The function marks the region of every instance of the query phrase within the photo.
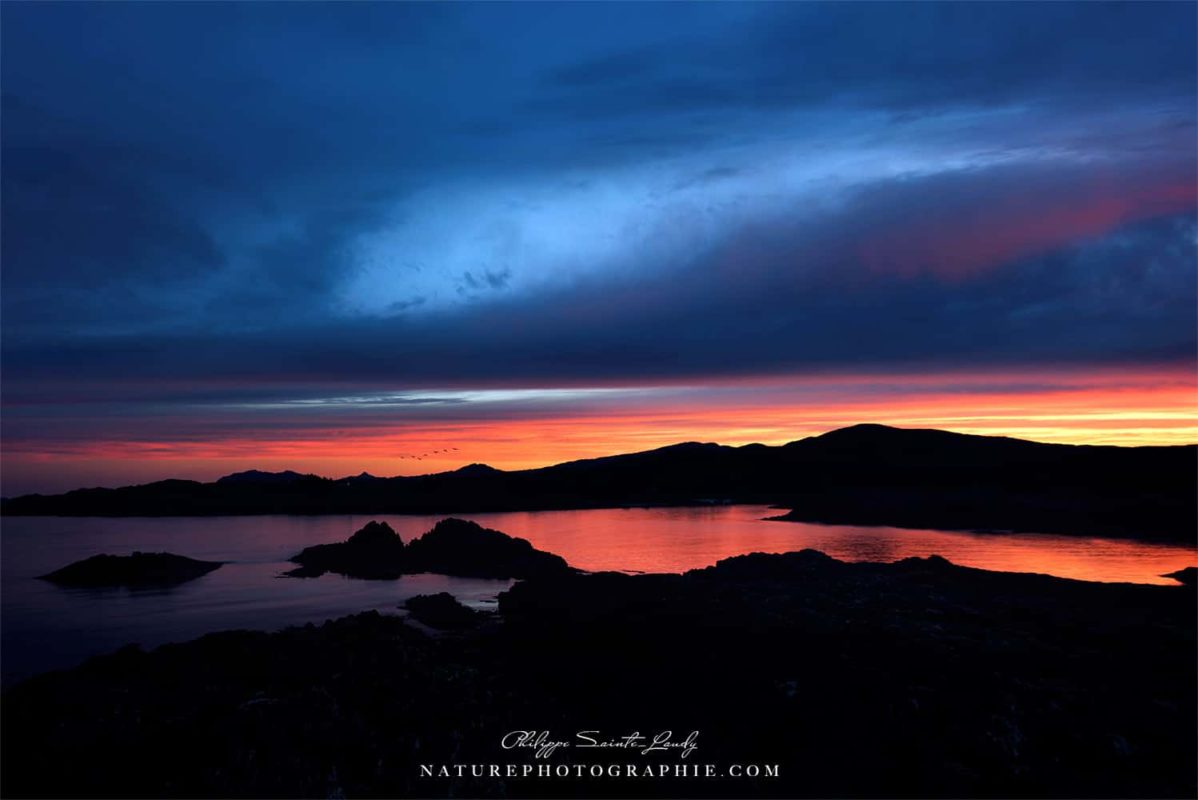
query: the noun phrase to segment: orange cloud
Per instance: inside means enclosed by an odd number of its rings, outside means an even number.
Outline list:
[[[430,473],[481,461],[505,469],[531,468],[568,460],[648,449],[687,440],[714,441],[732,445],[756,442],[779,444],[852,424],[870,422],[1067,443],[1136,445],[1198,443],[1198,388],[1190,371],[1181,370],[941,375],[824,375],[801,379],[728,381],[693,390],[679,389],[623,405],[555,411],[542,409],[529,416],[506,412],[503,419],[469,418],[467,408],[459,418],[389,424],[356,424],[352,419],[330,420],[327,427],[285,424],[248,432],[240,425],[235,435],[222,434],[218,421],[208,421],[201,433],[148,440],[133,437],[85,442],[20,442],[5,451],[5,468],[30,477],[42,474],[76,479],[69,485],[126,483],[175,476],[209,479],[241,468],[294,469],[336,477],[364,470],[381,475]]]

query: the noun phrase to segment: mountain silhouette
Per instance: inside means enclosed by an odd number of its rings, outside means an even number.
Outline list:
[[[233,483],[291,483],[308,478],[319,477],[309,474],[303,474],[290,470],[279,472],[269,472],[257,470],[248,470],[241,472],[235,473],[219,478],[216,483],[228,484]]]
[[[1133,447],[1049,444],[1009,438],[871,425],[858,425],[778,446],[686,442],[648,451],[574,461],[538,469],[504,471],[476,463],[451,472],[419,476],[350,480],[285,473],[240,473],[210,483],[176,480],[112,489],[82,489],[55,496],[27,495],[0,503],[4,515],[157,515],[451,513],[713,503],[765,503],[792,510],[781,519],[835,523],[1124,536],[1157,540],[1194,541],[1198,445]]]

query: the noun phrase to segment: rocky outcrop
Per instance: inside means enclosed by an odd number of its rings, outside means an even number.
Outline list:
[[[567,562],[558,555],[535,549],[527,540],[510,536],[495,530],[484,528],[473,522],[450,518],[441,521],[430,531],[409,544],[406,555],[408,572],[428,572],[467,577],[490,578],[530,578],[571,572]]]
[[[398,534],[385,522],[371,521],[344,542],[310,546],[290,559],[301,566],[285,574],[290,577],[317,577],[329,571],[351,577],[366,579],[395,579],[404,573],[405,546]]]
[[[465,606],[446,591],[432,595],[419,595],[408,599],[404,605],[410,617],[432,628],[447,630],[470,628],[478,623],[482,614]]]
[[[128,556],[102,554],[78,561],[39,578],[62,586],[85,587],[120,587],[147,588],[176,585],[198,578],[221,567],[223,562],[203,561],[169,553],[149,553],[135,552]]]
[[[290,577],[315,577],[328,572],[364,579],[395,579],[402,575],[426,572],[465,577],[492,578],[525,578],[570,572],[569,566],[560,556],[537,550],[527,541],[459,519],[449,518],[441,521],[429,532],[405,545],[397,533],[385,522],[370,522],[345,542],[308,547],[290,560],[301,566],[284,574]]]

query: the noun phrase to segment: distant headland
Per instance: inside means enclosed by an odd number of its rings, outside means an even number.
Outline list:
[[[1195,487],[1198,476],[1198,445],[1134,447],[1067,445],[930,430],[858,425],[778,446],[751,444],[737,447],[691,441],[648,451],[569,462],[537,469],[506,471],[476,463],[451,472],[385,479],[367,474],[335,479],[290,472],[243,471],[209,483],[175,479],[113,489],[81,489],[57,495],[27,495],[2,501],[3,515],[112,516],[176,516],[191,515],[444,513],[761,502],[781,508],[778,519],[859,525],[1021,531],[1192,542],[1196,528]]]

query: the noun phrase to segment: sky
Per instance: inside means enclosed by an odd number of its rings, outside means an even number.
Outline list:
[[[862,421],[1078,443],[1162,444],[1198,441],[1197,5],[1190,3],[458,3],[6,3],[0,9],[0,260],[2,492],[6,495],[177,478],[208,479],[242,469],[292,469],[332,476],[422,474],[478,462],[520,468],[688,441],[781,443]]]

